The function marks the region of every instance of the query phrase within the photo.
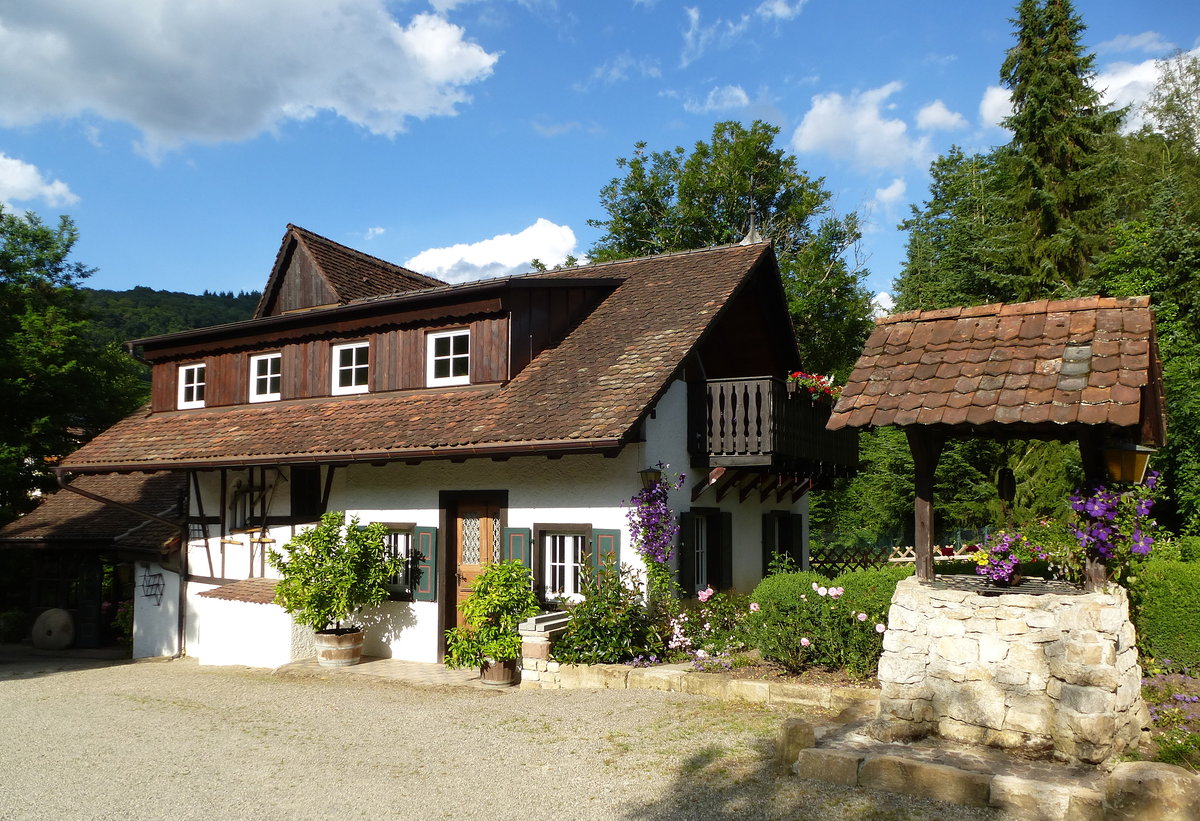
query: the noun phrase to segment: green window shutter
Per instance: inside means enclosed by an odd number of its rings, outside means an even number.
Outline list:
[[[693,543],[693,535],[696,516],[688,511],[680,514],[680,523],[678,557],[678,582],[685,596],[691,595],[694,591],[696,574],[695,561],[695,547]]]
[[[598,572],[604,559],[610,555],[614,564],[619,564],[620,558],[619,546],[620,542],[620,530],[600,529],[593,529],[592,534],[592,548],[590,552],[590,558],[594,570]]]
[[[414,554],[413,560],[415,571],[413,583],[413,597],[415,601],[437,601],[437,527],[415,527],[413,532]]]
[[[805,570],[809,570],[803,560],[804,556],[803,543],[803,516],[800,514],[791,514],[788,516],[789,530],[789,552],[794,561]]]
[[[762,560],[761,577],[766,577],[776,550],[775,540],[776,536],[775,516],[771,513],[765,513],[761,515],[762,527],[761,534]]]
[[[716,549],[710,550],[709,567],[710,571],[709,576],[714,579],[713,588],[723,590],[727,590],[733,587],[733,571],[732,567],[733,557],[732,512],[723,512],[714,517],[715,533],[710,533],[710,542]]]
[[[501,554],[502,560],[517,560],[532,571],[533,567],[531,544],[531,530],[527,528],[503,528],[503,542]]]

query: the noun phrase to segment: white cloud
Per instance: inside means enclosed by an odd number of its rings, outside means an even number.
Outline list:
[[[792,4],[784,0],[766,0],[757,7],[757,13],[761,16],[768,19],[789,20],[800,14],[806,0],[798,0]]]
[[[711,89],[705,101],[701,103],[689,101],[684,104],[684,108],[691,113],[705,113],[747,107],[750,102],[747,93],[738,85],[727,85]]]
[[[369,227],[365,234],[365,240],[369,241],[386,233],[386,229],[382,227],[377,226],[373,227]]]
[[[0,203],[35,201],[39,200],[52,207],[76,204],[80,198],[72,192],[67,184],[59,180],[47,181],[41,172],[36,166],[0,153]]]
[[[41,0],[37,3],[4,5],[0,20],[0,125],[16,126],[92,112],[108,120],[128,122],[143,133],[143,149],[153,157],[186,141],[214,142],[247,139],[285,123],[331,112],[376,134],[391,136],[405,130],[407,119],[455,115],[456,106],[471,99],[464,88],[489,76],[499,56],[466,39],[464,30],[435,14],[419,13],[402,25],[389,14],[387,0],[261,0],[233,3],[183,3],[172,0]]]
[[[881,87],[845,97],[837,93],[822,94],[812,97],[812,105],[793,134],[792,145],[797,152],[823,152],[865,168],[894,168],[913,162],[923,165],[930,160],[929,137],[909,137],[907,124],[901,119],[885,117],[883,113],[887,99],[903,87],[900,82],[891,82]]]
[[[403,263],[404,267],[451,282],[461,282],[528,272],[530,261],[536,258],[550,267],[563,263],[574,250],[577,240],[571,227],[557,225],[540,217],[534,224],[515,234],[503,234],[471,244],[459,244],[448,247],[427,249]]]
[[[904,196],[906,192],[906,182],[901,178],[896,178],[887,186],[880,189],[876,189],[874,197],[875,202],[884,206],[892,206],[901,200]]]
[[[1138,51],[1153,54],[1161,54],[1174,50],[1174,45],[1156,32],[1148,31],[1135,35],[1123,34],[1097,45],[1096,50],[1101,53]]]
[[[651,58],[644,57],[638,58],[627,52],[623,52],[593,69],[587,85],[598,83],[606,85],[611,85],[628,79],[634,75],[644,78],[656,78],[661,77],[661,70],[657,61]]]
[[[980,124],[984,127],[993,127],[1002,128],[1001,122],[1012,113],[1010,95],[1007,89],[997,86],[989,86],[985,91],[979,106],[979,112]]]
[[[708,26],[702,25],[700,12],[697,7],[686,7],[684,11],[687,18],[688,24],[683,36],[684,42],[680,60],[680,67],[685,68],[698,59],[712,46],[728,47],[747,30],[750,20],[749,15],[743,15],[737,22],[721,19]]]
[[[1093,79],[1093,86],[1100,92],[1103,102],[1115,108],[1129,106],[1130,110],[1124,125],[1128,129],[1136,129],[1142,125],[1144,118],[1140,108],[1153,91],[1159,74],[1156,60],[1151,59],[1137,63],[1118,62],[1107,66]]]
[[[886,292],[879,292],[873,298],[871,303],[873,316],[877,318],[888,315],[893,312],[895,306],[894,299],[890,293]]]
[[[955,130],[964,128],[968,125],[966,120],[960,113],[951,111],[944,103],[939,99],[919,109],[917,116],[917,128],[927,131],[940,130]]]

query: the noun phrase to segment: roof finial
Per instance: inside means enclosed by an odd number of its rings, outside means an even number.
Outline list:
[[[756,218],[754,209],[752,203],[750,211],[750,221],[748,231],[739,244],[743,246],[756,243],[762,242],[763,238],[756,227]]]

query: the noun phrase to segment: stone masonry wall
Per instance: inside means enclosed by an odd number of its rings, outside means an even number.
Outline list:
[[[1011,594],[995,595],[923,585],[914,577],[901,581],[893,598],[879,671],[881,698],[876,734],[888,734],[887,726],[909,736],[933,734],[966,743],[991,745],[1069,761],[1098,763],[1137,745],[1150,719],[1140,691],[1141,674],[1125,590],[1113,585],[1108,592],[1080,594]]]

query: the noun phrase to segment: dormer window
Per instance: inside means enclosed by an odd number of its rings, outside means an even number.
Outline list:
[[[281,365],[282,357],[280,353],[250,356],[250,364],[249,402],[262,402],[279,400],[281,396]]]
[[[427,363],[427,385],[434,386],[469,384],[470,378],[470,329],[460,329],[452,331],[429,333],[426,339]]]
[[[341,395],[368,392],[369,359],[369,342],[359,342],[333,346],[332,391],[332,395]]]
[[[194,363],[180,366],[178,372],[178,384],[177,407],[181,409],[192,408],[200,408],[205,406],[206,368],[205,363]]]

